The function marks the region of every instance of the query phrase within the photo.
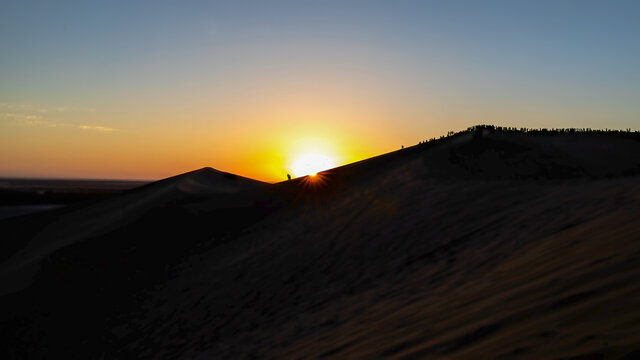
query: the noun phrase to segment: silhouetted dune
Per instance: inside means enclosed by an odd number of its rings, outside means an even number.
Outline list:
[[[175,189],[183,193],[194,195],[207,195],[221,193],[233,193],[253,189],[267,185],[266,183],[225,172],[219,171],[210,167],[206,167],[201,169],[190,172],[154,182],[133,190],[137,192],[152,189],[155,191],[165,191],[169,188]]]
[[[607,136],[564,134],[553,136],[534,136],[522,133],[518,134],[488,133],[480,137],[473,137],[469,134],[463,141],[447,144],[427,152],[424,156],[424,162],[429,174],[447,177],[465,177],[494,179],[503,178],[525,178],[548,179],[586,177],[598,178],[640,174],[640,140],[617,138],[613,135]]]
[[[21,250],[0,266],[0,278],[6,285],[0,290],[0,294],[15,287],[27,285],[30,276],[17,276],[14,271],[27,273],[26,269],[36,272],[39,261],[61,248],[97,236],[120,229],[139,219],[147,214],[184,201],[199,198],[223,197],[243,191],[264,187],[268,184],[206,167],[201,169],[148,184],[102,201],[86,204],[68,209],[63,209],[51,214],[52,219],[48,219],[46,215],[38,217],[37,223],[46,225],[36,234],[30,231],[26,231],[27,238],[19,233],[14,237],[6,240],[3,249]],[[11,233],[29,224],[30,219],[18,219],[12,223],[8,220]]]
[[[0,309],[0,352],[3,358],[180,358],[185,359],[296,358],[444,358],[455,359],[632,358],[640,349],[639,257],[640,253],[640,143],[631,135],[571,133],[547,134],[472,130],[291,181],[267,184],[206,168],[143,186],[119,196],[77,207],[0,222],[0,232],[11,235],[3,240]]]

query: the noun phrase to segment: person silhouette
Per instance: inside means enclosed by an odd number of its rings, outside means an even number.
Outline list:
[[[292,175],[288,174],[287,175],[288,180],[291,180],[291,176]]]

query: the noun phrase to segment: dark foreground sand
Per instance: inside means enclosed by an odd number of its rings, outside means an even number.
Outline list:
[[[548,137],[518,138],[511,134],[496,134],[479,139],[464,135],[436,143],[414,147],[306,178],[270,185],[207,168],[146,186],[109,199],[71,209],[0,221],[3,236],[0,269],[0,352],[2,358],[135,358],[228,359],[249,358],[540,359],[640,359],[640,178],[635,174],[640,146],[638,140],[567,135],[564,148]],[[609,146],[594,160],[580,158],[584,143]]]

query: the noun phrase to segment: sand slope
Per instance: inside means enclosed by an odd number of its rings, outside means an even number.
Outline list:
[[[467,133],[436,143],[413,147],[304,178],[272,185],[240,180],[241,185],[220,185],[221,174],[206,169],[135,190],[122,205],[132,212],[125,221],[111,220],[97,232],[63,223],[72,214],[61,214],[32,232],[42,255],[33,261],[39,267],[25,288],[6,292],[0,299],[0,323],[3,357],[132,358],[232,359],[243,358],[383,358],[410,359],[435,358],[524,358],[636,358],[640,349],[640,266],[640,178],[634,174],[639,165],[640,143],[631,139],[566,135],[566,142],[554,137],[495,133],[479,139]],[[116,206],[100,202],[76,213],[90,221],[113,219]],[[605,149],[590,157],[583,154],[590,144]],[[23,255],[16,250],[2,265],[14,263]]]
[[[39,262],[56,251],[66,246],[79,243],[89,238],[115,231],[135,222],[149,212],[187,200],[198,198],[213,198],[233,195],[240,192],[263,188],[268,184],[206,167],[204,168],[142,186],[106,200],[80,205],[59,211],[36,222],[44,225],[36,233],[28,232],[24,235],[15,231],[30,225],[30,219],[19,219],[8,221],[12,236],[5,240],[3,246],[15,252],[12,257],[0,265],[0,279],[5,285],[0,290],[0,294],[20,289],[28,284],[32,275],[39,267]]]

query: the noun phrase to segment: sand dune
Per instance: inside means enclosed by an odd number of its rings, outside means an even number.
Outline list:
[[[21,250],[0,266],[0,281],[11,286],[4,285],[0,290],[0,294],[20,289],[29,284],[34,273],[39,267],[38,262],[63,247],[122,228],[136,221],[150,211],[191,198],[222,196],[264,187],[269,184],[227,173],[208,167],[162,180],[131,190],[122,195],[105,200],[56,213],[55,220],[49,222],[34,236],[26,238],[17,234],[16,238],[9,238],[8,241],[17,245],[12,246]],[[17,219],[18,224],[29,223],[29,219]]]
[[[631,138],[619,138],[614,135],[578,134],[562,134],[551,136],[536,136],[520,133],[487,133],[480,138],[470,139],[458,144],[447,144],[424,155],[425,166],[433,176],[502,179],[508,178],[523,179],[550,179],[584,177],[597,178],[623,176],[640,173],[640,154],[638,150],[638,140]]]
[[[639,257],[640,253],[640,142],[632,138],[581,134],[550,136],[498,132],[477,137],[472,132],[398,151],[303,178],[270,185],[205,168],[138,188],[121,196],[50,215],[20,218],[22,231],[10,236],[0,269],[3,295],[0,299],[0,326],[3,358],[170,358],[195,359],[282,358],[507,359],[636,358],[640,349]],[[16,230],[15,222],[0,222],[0,231]]]

